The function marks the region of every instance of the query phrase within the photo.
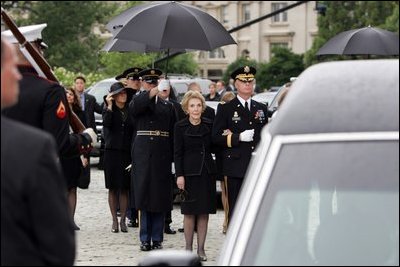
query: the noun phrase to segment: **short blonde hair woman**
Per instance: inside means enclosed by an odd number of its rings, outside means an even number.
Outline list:
[[[200,100],[202,104],[202,113],[205,111],[206,107],[205,99],[201,93],[197,91],[188,91],[184,96],[181,102],[182,108],[186,115],[187,113],[188,115],[188,109],[189,101],[194,98]]]

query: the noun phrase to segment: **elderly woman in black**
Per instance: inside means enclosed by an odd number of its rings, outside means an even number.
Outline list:
[[[186,245],[186,250],[192,250],[194,232],[195,220],[197,220],[197,241],[198,245],[197,252],[202,262],[207,260],[204,247],[206,238],[209,214],[216,214],[216,183],[214,175],[216,172],[216,167],[211,154],[212,144],[211,138],[212,124],[211,120],[201,117],[206,107],[204,98],[198,91],[188,91],[185,95],[182,101],[182,107],[188,117],[180,121],[175,124],[174,149],[174,154],[175,168],[177,179],[177,185],[181,192],[185,197],[181,204],[181,213],[184,214],[184,229]]]
[[[132,97],[131,90],[126,90],[124,86],[120,81],[110,86],[109,94],[105,98],[106,107],[103,111],[103,130],[105,142],[104,167],[105,179],[105,187],[109,189],[108,200],[113,222],[111,232],[116,233],[119,231],[117,215],[118,193],[119,190],[119,201],[121,214],[120,227],[122,232],[127,232],[126,219],[126,214],[128,202],[128,193],[130,186],[130,174],[126,169],[131,162],[131,157],[130,153],[131,147],[131,142],[133,131],[133,126],[128,116],[128,103]]]

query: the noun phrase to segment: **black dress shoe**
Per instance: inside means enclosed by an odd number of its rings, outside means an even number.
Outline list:
[[[157,241],[153,241],[152,249],[162,249],[163,248],[162,243],[162,242]]]
[[[165,226],[164,233],[167,234],[176,234],[176,231],[168,226],[166,228]]]
[[[150,251],[151,249],[151,247],[150,242],[142,242],[140,248],[141,251]]]
[[[131,221],[128,223],[128,227],[134,227],[135,228],[139,227],[139,223],[135,221]]]
[[[184,232],[184,228],[178,228],[178,231],[182,233]]]

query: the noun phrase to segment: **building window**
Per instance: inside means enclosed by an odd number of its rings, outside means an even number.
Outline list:
[[[225,56],[224,51],[220,48],[216,48],[218,49],[215,49],[209,52],[209,58],[213,59],[224,58],[225,58]]]
[[[241,53],[241,57],[244,58],[249,59],[250,52],[248,51],[250,50],[244,49]]]
[[[251,17],[250,16],[250,4],[243,4],[242,7],[242,23],[246,23],[246,22],[250,21]]]
[[[214,80],[218,80],[222,78],[223,74],[223,71],[219,69],[210,69],[210,71],[209,69],[207,73],[208,75],[208,79]]]
[[[275,43],[270,43],[270,58],[274,57],[273,49],[277,47],[286,48],[288,49],[289,48],[289,44],[284,42],[277,42]]]
[[[222,24],[227,23],[229,22],[228,17],[228,13],[227,8],[228,10],[227,6],[221,6],[220,13],[221,11],[220,15],[220,19],[221,17],[220,21]]]
[[[275,23],[283,22],[287,22],[288,18],[287,17],[287,10],[276,15],[272,18],[272,22]],[[272,12],[274,12],[287,6],[287,3],[272,3]]]

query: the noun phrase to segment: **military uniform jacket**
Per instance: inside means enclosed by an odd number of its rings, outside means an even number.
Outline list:
[[[173,159],[173,128],[176,121],[175,109],[172,104],[159,98],[155,101],[156,97],[149,99],[149,92],[144,92],[135,96],[130,103],[129,112],[133,120],[136,133],[132,149],[132,187],[134,191],[135,205],[137,209],[153,212],[165,212],[172,210],[172,204],[171,167]],[[160,135],[140,135],[140,131],[154,132],[159,131],[164,133],[168,132],[168,137]]]
[[[251,99],[250,112],[243,107],[238,98],[236,98],[227,103],[218,105],[216,117],[214,121],[212,138],[214,143],[222,147],[221,153],[222,163],[222,174],[227,176],[236,177],[244,177],[253,152],[260,140],[260,134],[263,127],[267,122],[267,106]],[[239,141],[239,136],[241,132],[250,129],[255,129],[254,137],[252,142],[243,142]],[[223,135],[224,129],[228,129],[234,134],[230,135]]]
[[[48,265],[53,266],[73,266],[75,255],[75,239],[66,196],[67,188],[57,161],[57,154],[54,140],[51,135],[37,129],[9,119],[2,116],[1,121],[1,266],[29,265],[34,266]]]
[[[66,109],[67,102],[64,88],[58,84],[38,76],[37,72],[31,66],[19,66],[18,68],[22,75],[22,79],[19,84],[20,90],[18,103],[12,107],[3,110],[3,114],[8,117],[16,120],[44,130],[52,134],[56,140],[57,145],[60,155],[67,157],[79,155],[79,149],[81,142],[81,137],[77,134],[70,134],[68,116]]]
[[[207,174],[216,174],[216,166],[211,154],[213,146],[211,138],[212,121],[206,118],[203,118],[199,126],[201,130],[195,133],[192,130],[194,126],[190,122],[188,118],[186,118],[176,123],[174,134],[174,158],[176,174],[177,177],[182,176],[201,176],[203,168],[207,168]]]

